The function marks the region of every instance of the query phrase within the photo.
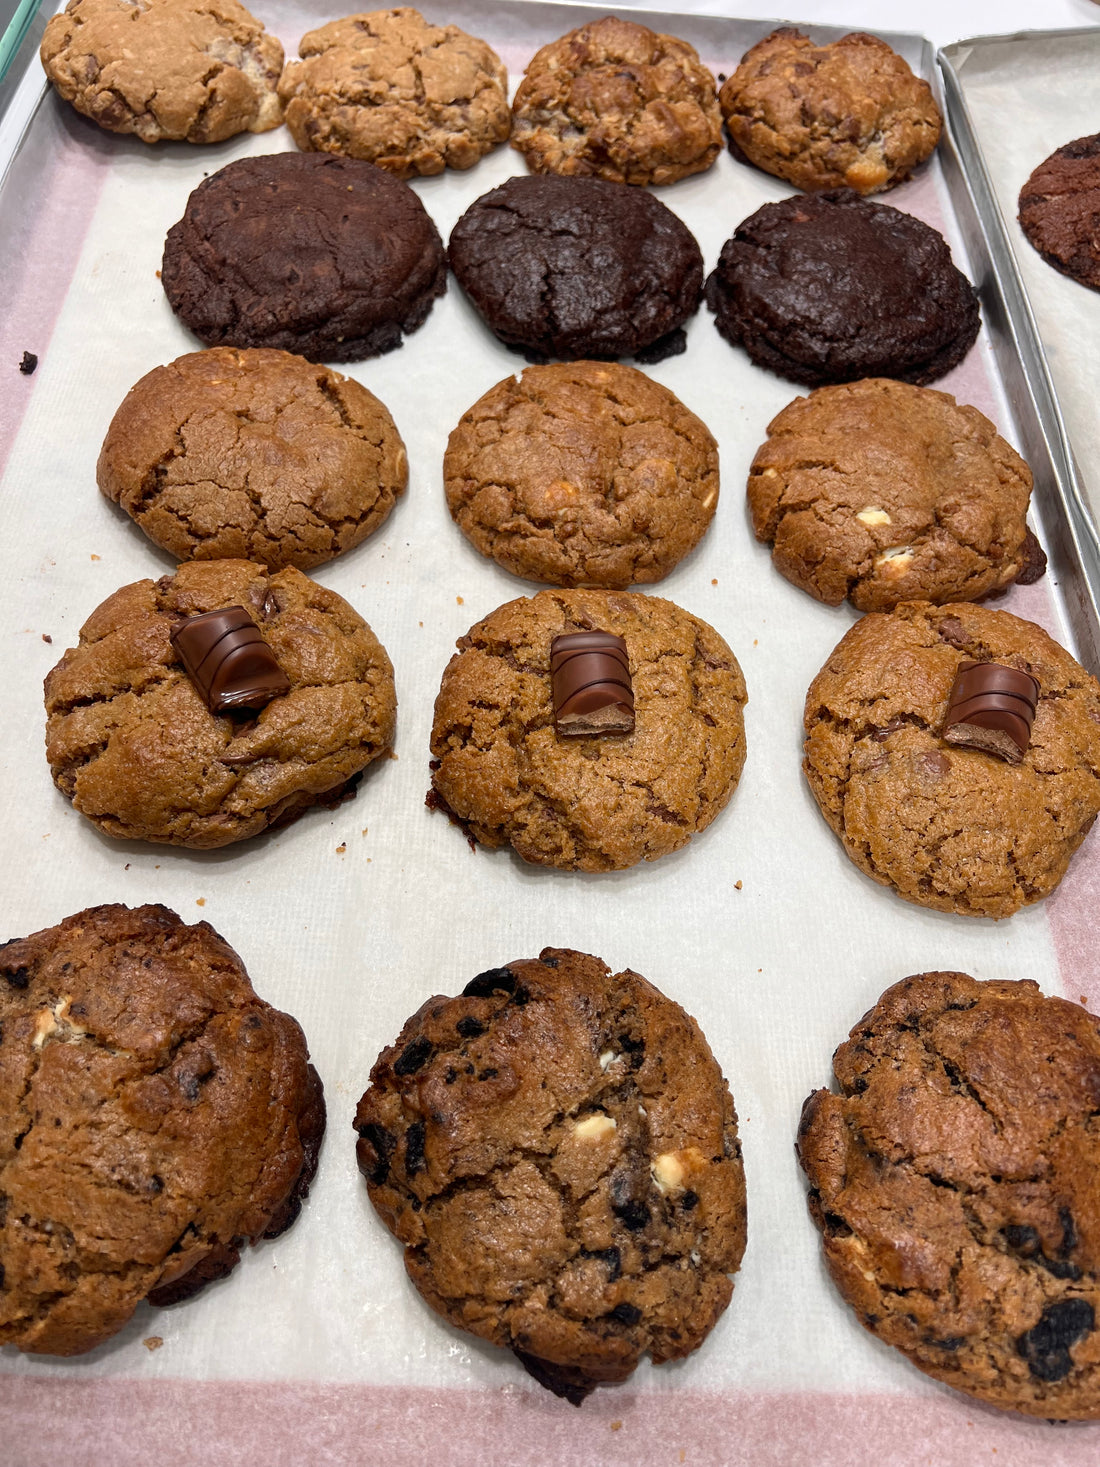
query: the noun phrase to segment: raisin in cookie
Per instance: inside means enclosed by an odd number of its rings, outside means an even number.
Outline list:
[[[263,349],[216,348],[182,357],[145,375],[130,391],[113,418],[98,460],[97,477],[101,491],[126,511],[151,540],[179,560],[237,558],[257,561],[276,571],[289,564],[306,571],[359,544],[382,524],[407,485],[408,471],[404,446],[386,406],[354,380],[289,353]]]
[[[577,29],[540,49],[530,62],[513,102],[514,123],[512,141],[534,172],[596,177],[634,185],[666,184],[710,168],[721,150],[721,121],[714,80],[690,44],[620,17],[608,16]]]
[[[281,124],[282,111],[276,90],[283,64],[283,46],[236,0],[71,0],[65,11],[48,21],[41,45],[41,58],[48,77],[63,98],[103,128],[118,133],[132,133],[148,144],[164,139],[203,143],[222,141],[244,131],[264,132]]]
[[[785,577],[828,605],[838,605],[846,596],[860,611],[886,611],[904,600],[975,600],[1013,584],[1038,579],[1046,565],[1041,552],[1032,551],[1025,520],[1033,480],[1027,465],[980,412],[943,393],[879,377],[820,389],[791,403],[768,425],[768,440],[756,453],[749,474],[748,497],[756,539],[772,543],[773,562]]]
[[[207,923],[188,926],[166,907],[106,905],[80,912],[57,925],[0,947],[0,1193],[0,1247],[4,1285],[0,1293],[0,1342],[34,1353],[73,1355],[92,1349],[121,1329],[142,1299],[162,1305],[189,1297],[234,1268],[245,1243],[276,1236],[294,1221],[312,1179],[326,1122],[322,1088],[297,1022],[257,998],[239,957]]]
[[[450,513],[477,549],[514,574],[560,586],[594,585],[616,589],[661,579],[694,547],[710,523],[718,498],[718,453],[714,439],[703,423],[667,389],[633,368],[614,363],[581,362],[571,365],[533,366],[493,387],[465,414],[451,435],[444,461],[444,484]]]
[[[316,803],[332,804],[354,789],[358,774],[392,745],[396,712],[392,666],[366,622],[341,598],[290,567],[274,574],[245,560],[190,562],[159,581],[144,580],[122,588],[96,609],[81,630],[79,646],[69,650],[46,678],[47,755],[56,786],[106,835],[200,848],[220,847],[253,836],[274,823],[285,824]],[[231,606],[243,607],[256,623],[292,687],[253,715],[212,714],[187,675],[170,637],[186,617]]]
[[[634,592],[548,591],[500,607],[464,635],[445,672],[436,702],[431,745],[433,772],[429,803],[446,809],[475,839],[492,848],[511,844],[525,862],[591,872],[620,869],[675,851],[718,816],[735,789],[746,757],[742,708],[748,699],[740,668],[730,649],[710,626],[668,601]],[[625,639],[633,690],[634,730],[628,733],[565,737],[556,730],[550,674],[551,643],[558,635],[596,629]]]
[[[299,50],[302,61],[288,63],[278,86],[288,126],[300,149],[344,154],[369,161],[402,178],[441,173],[445,167],[467,169],[510,135],[506,69],[490,46],[452,25],[429,25],[415,8],[401,7],[346,17],[304,34]]]
[[[721,88],[719,99],[733,149],[760,168],[806,190],[849,187],[864,195],[888,188],[910,176],[912,169],[931,155],[938,142],[943,122],[927,82],[915,76],[906,62],[878,37],[856,32],[821,47],[795,29],[781,28],[754,45]]]
[[[686,1012],[631,970],[612,975],[604,962],[576,951],[546,948],[539,957],[480,973],[457,998],[430,997],[376,1062],[356,1113],[357,1159],[377,1213],[404,1246],[407,1271],[426,1302],[452,1323],[513,1352],[538,1382],[577,1405],[598,1385],[625,1380],[647,1351],[656,1363],[684,1357],[700,1345],[729,1302],[745,1244],[745,1186],[733,1098],[698,1026]]]
[[[1100,290],[1100,133],[1075,140],[1061,147],[1035,169],[1021,191],[1018,205],[1020,226],[1032,245],[1052,267],[1085,285]]]
[[[872,1333],[903,1352],[921,1371],[996,1406],[1046,1418],[1100,1419],[1100,1230],[1095,1181],[1100,1165],[1100,1024],[1082,1008],[1060,998],[1044,998],[1034,981],[978,981],[960,972],[932,972],[908,978],[888,989],[833,1056],[840,1094],[818,1089],[804,1103],[797,1150],[810,1184],[810,1211],[822,1235],[827,1267],[840,1292]]]
[[[942,606],[909,601],[888,614],[873,613],[860,620],[840,642],[808,690],[805,708],[805,771],[813,795],[852,860],[873,879],[917,905],[969,915],[1003,917],[1050,894],[1100,811],[1100,684],[1038,626],[1001,611],[965,603]],[[954,679],[963,661],[995,662],[1033,675],[1040,689],[1028,748],[1016,765],[977,749],[947,744],[941,736]]]

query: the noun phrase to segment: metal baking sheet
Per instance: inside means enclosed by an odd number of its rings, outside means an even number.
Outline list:
[[[328,1091],[330,1128],[312,1198],[289,1234],[250,1253],[231,1277],[185,1307],[139,1313],[111,1344],[72,1362],[0,1354],[4,1454],[20,1465],[98,1463],[662,1463],[969,1464],[985,1459],[1057,1467],[1095,1461],[1100,1431],[1004,1417],[931,1382],[861,1329],[827,1281],[791,1146],[803,1097],[828,1079],[831,1051],[886,985],[913,971],[958,967],[985,978],[1037,977],[1046,991],[1100,1003],[1100,967],[1091,933],[1100,889],[1100,842],[1089,839],[1055,897],[1000,924],[911,908],[855,870],[822,820],[800,776],[802,703],[807,685],[856,613],[821,607],[779,577],[749,529],[743,494],[748,465],[771,417],[797,393],[720,340],[705,310],[689,325],[687,353],[650,369],[710,425],[720,444],[723,498],[703,544],[653,591],[711,621],[739,656],[749,686],[747,770],[730,805],[709,830],[676,855],[621,873],[593,876],[529,868],[508,852],[470,851],[458,831],[423,807],[433,697],[456,637],[500,602],[536,590],[478,556],[449,521],[439,471],[449,428],[487,388],[524,365],[487,332],[454,284],[400,351],[346,369],[388,403],[410,450],[411,488],[380,534],[314,574],[364,614],[395,661],[399,706],[396,760],[382,761],[336,814],[314,812],[286,830],[211,854],[115,842],[101,836],[52,789],[42,752],[41,681],[93,608],[118,586],[171,566],[95,488],[95,458],[114,408],[140,375],[197,345],[171,314],[156,276],[165,233],[204,174],[238,156],[291,149],[285,130],[192,150],[103,134],[37,87],[0,199],[0,249],[9,273],[0,336],[5,391],[0,397],[0,642],[7,659],[0,792],[9,813],[6,919],[15,936],[94,903],[159,901],[212,924],[242,953],[259,993],[300,1019]],[[430,992],[456,992],[471,974],[550,944],[576,946],[643,973],[697,1016],[731,1083],[741,1116],[749,1191],[749,1245],[731,1306],[701,1350],[682,1364],[641,1368],[627,1387],[599,1392],[578,1412],[540,1391],[512,1359],[442,1325],[407,1284],[398,1247],[373,1215],[354,1165],[351,1115],[375,1055]],[[944,230],[960,264],[980,284],[986,325],[977,348],[940,386],[987,412],[1030,455],[1040,484],[1052,483],[1051,461],[1027,439],[1035,407],[1006,380],[997,277],[965,219],[969,199],[948,154],[888,197]],[[699,238],[708,267],[742,218],[790,188],[723,155],[709,173],[658,191]],[[445,15],[498,48],[515,83],[535,48],[601,10],[464,0]],[[640,18],[692,41],[715,73],[728,73],[770,24],[650,12]],[[471,170],[414,184],[444,236],[470,201],[524,166],[506,147]],[[1083,656],[1061,573],[998,603],[1043,624]],[[319,16],[307,5],[272,0],[263,15],[290,53]],[[932,48],[918,37],[885,35],[934,84]],[[1037,495],[1040,537],[1058,539],[1055,490]],[[41,357],[33,378],[13,371],[24,349]],[[843,30],[806,27],[826,40]]]

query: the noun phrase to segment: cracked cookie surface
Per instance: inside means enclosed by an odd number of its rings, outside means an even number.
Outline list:
[[[1004,917],[1051,894],[1100,810],[1100,684],[1038,626],[1009,614],[964,602],[941,606],[909,601],[890,614],[870,613],[847,632],[806,695],[804,771],[815,799],[852,861],[871,877],[916,904],[966,915]],[[1031,673],[1039,682],[1039,698],[1029,746],[1017,766],[978,750],[947,745],[940,736],[958,666],[965,660],[995,662]]]
[[[82,911],[52,928],[0,945],[0,1259],[0,1342],[34,1353],[73,1355],[92,1349],[122,1328],[142,1299],[165,1304],[190,1296],[234,1267],[245,1244],[276,1236],[294,1221],[314,1174],[325,1123],[323,1091],[297,1022],[256,997],[239,957],[206,922],[190,927],[164,906],[107,905]]]
[[[797,1150],[811,1187],[809,1203],[833,1281],[867,1328],[936,1379],[998,1407],[1056,1420],[1100,1418],[1100,1231],[1095,1185],[1100,1161],[1100,1025],[1075,1003],[1043,996],[1034,981],[978,981],[962,973],[934,972],[907,978],[888,989],[833,1056],[840,1094],[818,1089],[805,1101]]]
[[[608,16],[577,29],[541,48],[530,62],[513,101],[513,146],[522,153],[533,172],[595,177],[632,185],[666,184],[710,168],[721,150],[721,122],[714,80],[691,44],[620,17]]]
[[[147,579],[122,588],[95,610],[81,629],[79,647],[69,650],[45,679],[47,756],[56,786],[106,835],[201,848],[217,848],[255,835],[274,823],[287,824],[314,803],[335,803],[354,789],[356,775],[392,746],[396,709],[392,667],[386,653],[362,618],[341,598],[290,567],[271,575],[263,566],[239,560],[189,562],[156,583]],[[211,714],[185,672],[169,637],[180,619],[237,604],[249,612],[291,683],[291,689],[251,717]]]
[[[735,789],[745,760],[743,709],[747,696],[739,664],[721,637],[705,623],[667,600],[630,592],[546,591],[500,606],[461,638],[444,674],[436,702],[431,743],[433,770],[429,804],[443,806],[476,840],[492,848],[510,844],[526,862],[574,870],[617,870],[676,851],[720,813]],[[560,634],[593,629],[610,632],[626,641],[634,696],[635,728],[628,734],[562,738],[555,730],[550,671],[550,642]]]
[[[732,1095],[698,1025],[682,1008],[630,970],[614,975],[600,959],[570,950],[546,948],[539,957],[480,973],[456,998],[430,997],[377,1060],[356,1113],[357,1159],[375,1209],[404,1247],[406,1270],[425,1300],[451,1323],[514,1352],[538,1382],[577,1405],[599,1384],[625,1380],[648,1351],[655,1363],[684,1357],[700,1345],[729,1302],[745,1244],[745,1184]]]
[[[189,196],[183,216],[168,232],[160,276],[170,305],[186,326],[208,346],[269,347],[297,353],[312,361],[352,362],[393,350],[426,319],[436,298],[446,289],[446,261],[439,234],[416,194],[404,182],[359,159],[311,153],[280,153],[236,159],[205,180]]]
[[[378,399],[354,380],[286,352],[216,348],[182,357],[145,375],[129,392],[112,420],[97,464],[100,491],[123,508],[151,540],[180,560],[238,558],[260,562],[275,571],[290,564],[305,571],[359,544],[381,525],[408,484],[406,452],[389,412]]]
[[[719,100],[733,148],[755,165],[805,190],[849,187],[865,195],[900,183],[935,150],[943,123],[928,83],[914,75],[908,64],[883,41],[866,33],[854,33],[820,47],[794,28],[781,28],[754,45],[721,88]]]
[[[1035,169],[1021,191],[1018,206],[1020,226],[1030,243],[1053,268],[1089,287],[1100,290],[1100,133],[1078,139],[1061,147]]]
[[[506,70],[495,52],[484,42],[451,25],[430,25],[414,8],[403,7],[350,16],[304,34],[299,49],[301,61],[288,63],[278,89],[286,110],[286,122],[300,149],[344,154],[369,161],[402,178],[439,174],[447,167],[466,170],[510,135]]]
[[[861,611],[887,611],[903,600],[970,601],[1043,574],[1027,551],[1026,515],[1033,479],[1027,465],[980,412],[941,392],[880,378],[821,388],[791,403],[768,426],[768,440],[756,453],[749,474],[748,497],[756,539],[773,544],[773,562],[785,577],[828,605],[838,605],[846,597]]]
[[[285,59],[281,44],[236,0],[71,0],[66,10],[48,21],[39,51],[47,76],[64,99],[107,131],[136,134],[142,141],[181,140],[200,144],[221,141],[244,131],[264,132],[281,124],[282,112],[276,89]]]
[[[581,362],[571,365],[534,366],[497,384],[468,411],[451,434],[444,460],[444,487],[452,517],[479,551],[516,575],[561,586],[589,585],[621,589],[633,583],[659,581],[699,541],[715,513],[719,483],[717,446],[707,427],[667,389],[633,368],[614,363]]]

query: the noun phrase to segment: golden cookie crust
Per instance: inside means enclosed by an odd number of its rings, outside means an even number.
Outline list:
[[[264,132],[280,125],[283,113],[276,89],[283,66],[283,47],[237,0],[71,0],[65,11],[48,21],[39,52],[48,77],[63,98],[106,130],[138,136],[142,141],[181,140],[196,143],[218,142],[245,131]]]
[[[820,47],[795,29],[780,28],[752,47],[720,90],[719,101],[731,142],[753,164],[807,191],[849,187],[864,195],[877,192],[902,181],[935,150],[943,123],[928,83],[914,75],[907,63],[879,38],[857,32]]]
[[[413,8],[401,7],[346,17],[305,34],[299,47],[301,61],[288,63],[278,87],[286,111],[286,122],[299,149],[343,154],[371,162],[402,178],[440,174],[445,168],[466,169],[508,137],[511,128],[506,70],[490,46],[452,25],[432,26]]]

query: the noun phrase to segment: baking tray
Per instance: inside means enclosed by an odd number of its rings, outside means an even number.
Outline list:
[[[735,649],[749,685],[747,768],[729,809],[682,852],[626,872],[595,876],[529,868],[508,852],[470,851],[459,832],[424,808],[432,701],[456,637],[499,603],[534,590],[476,554],[448,519],[439,471],[448,432],[467,406],[523,362],[489,335],[454,285],[400,351],[347,369],[389,405],[410,451],[411,489],[375,538],[314,574],[365,615],[394,658],[399,704],[396,758],[372,769],[351,804],[219,853],[115,843],[101,836],[52,789],[42,753],[41,681],[92,609],[116,587],[171,565],[94,487],[95,456],[115,406],[141,374],[197,345],[171,314],[156,276],[164,234],[203,175],[235,157],[292,148],[285,130],[192,150],[102,134],[38,85],[0,197],[0,250],[9,267],[7,308],[1,317],[0,639],[7,661],[0,788],[9,816],[6,909],[12,934],[32,931],[96,901],[163,901],[191,920],[206,918],[242,953],[259,993],[300,1019],[328,1092],[330,1129],[312,1196],[295,1227],[188,1306],[140,1311],[114,1342],[73,1362],[0,1355],[0,1401],[8,1459],[18,1464],[243,1463],[812,1463],[969,1464],[990,1459],[1047,1467],[1095,1461],[1100,1431],[1007,1418],[938,1386],[864,1332],[827,1281],[791,1146],[803,1097],[828,1079],[830,1052],[886,985],[913,971],[957,967],[987,978],[1036,977],[1047,991],[1100,1002],[1100,970],[1091,933],[1100,887],[1100,847],[1093,836],[1053,898],[1000,924],[911,908],[855,870],[818,813],[799,773],[804,690],[856,613],[822,607],[778,577],[747,523],[742,486],[767,423],[797,392],[720,339],[705,311],[689,325],[687,353],[650,369],[708,423],[719,441],[724,489],[714,523],[698,549],[653,590],[709,620]],[[572,945],[643,973],[697,1016],[734,1089],[742,1124],[749,1192],[749,1245],[730,1309],[691,1360],[639,1371],[626,1387],[597,1392],[579,1412],[540,1391],[510,1358],[444,1326],[410,1289],[396,1244],[374,1217],[354,1165],[351,1116],[375,1055],[430,992],[456,992],[471,974],[549,945]],[[1057,483],[1030,404],[1002,373],[1009,344],[996,274],[967,218],[970,198],[949,150],[888,200],[940,227],[981,292],[986,326],[976,350],[940,385],[987,412],[1033,459],[1039,534],[1051,546],[1059,534]],[[790,188],[723,155],[709,173],[658,191],[699,238],[708,267],[742,218]],[[515,83],[535,48],[602,10],[461,0],[446,16],[497,46]],[[647,12],[641,19],[689,39],[715,73],[727,73],[770,24]],[[414,184],[445,237],[468,203],[524,166],[504,148],[472,170]],[[1060,574],[1001,601],[1084,654]],[[272,0],[264,18],[292,55],[300,32],[321,20],[313,8]],[[917,70],[939,85],[927,41],[884,33]],[[32,378],[13,371],[24,349],[41,357]],[[843,30],[807,26],[817,39]]]

